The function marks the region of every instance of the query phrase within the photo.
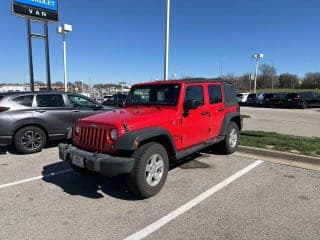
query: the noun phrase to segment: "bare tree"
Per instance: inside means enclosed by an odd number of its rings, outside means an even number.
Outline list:
[[[279,87],[282,88],[296,88],[298,86],[298,82],[299,80],[297,76],[297,75],[292,74],[288,73],[284,73],[279,76]]]
[[[315,88],[320,88],[320,73],[318,72],[314,72],[316,73],[308,72],[310,73],[306,73],[305,76],[302,86],[304,88],[312,88],[317,89]]]
[[[260,72],[261,72],[259,77],[257,80],[257,87],[260,88],[275,88],[273,87],[277,85],[277,77],[276,68],[267,64],[264,64],[260,66]]]

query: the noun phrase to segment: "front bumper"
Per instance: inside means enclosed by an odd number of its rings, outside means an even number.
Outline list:
[[[134,158],[122,157],[117,157],[105,154],[98,153],[94,153],[82,150],[70,144],[59,144],[59,155],[60,159],[66,161],[70,164],[76,165],[79,167],[93,171],[109,177],[117,176],[117,175],[130,173],[132,171],[134,163]],[[78,163],[80,158],[80,164]]]

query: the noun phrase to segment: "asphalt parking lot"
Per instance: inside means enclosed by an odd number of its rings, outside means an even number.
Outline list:
[[[296,109],[269,108],[244,107],[241,107],[241,114],[246,115],[246,118],[244,118],[244,130],[253,130],[273,132],[298,136],[316,137],[320,137],[320,108]]]
[[[58,159],[57,147],[51,147],[37,154],[22,156],[10,154],[0,154],[0,239],[140,239],[144,237],[148,239],[319,239],[320,231],[320,217],[319,213],[320,197],[320,172],[259,161],[236,154],[229,156],[222,156],[206,152],[194,155],[184,163],[173,167],[169,174],[164,189],[155,197],[144,200],[137,199],[127,191],[122,177],[110,179],[95,175],[82,176],[71,171],[67,165]]]

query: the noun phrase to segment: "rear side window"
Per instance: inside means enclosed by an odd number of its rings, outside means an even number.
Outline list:
[[[210,85],[208,86],[209,98],[210,104],[214,104],[222,102],[222,95],[220,85]]]
[[[24,106],[31,107],[32,105],[34,96],[32,95],[27,95],[23,96],[15,97],[16,98],[12,99],[12,101]]]
[[[237,104],[237,100],[233,85],[228,83],[226,83],[224,84],[225,96],[225,103],[227,106],[231,106]]]
[[[37,98],[37,103],[38,107],[64,107],[65,105],[61,94],[46,94],[40,95],[42,94],[38,95],[37,94],[36,100]]]
[[[188,86],[186,90],[185,101],[190,100],[196,100],[198,106],[204,105],[204,99],[203,90],[202,86]]]

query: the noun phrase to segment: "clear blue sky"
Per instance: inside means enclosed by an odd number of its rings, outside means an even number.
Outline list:
[[[248,0],[221,1],[207,0],[171,0],[171,24],[169,74],[177,74],[178,79],[184,76],[216,77],[220,75],[220,67],[222,63],[223,74],[243,74],[254,70],[254,63],[250,56],[256,52],[262,52],[266,55],[262,62],[275,66],[278,73],[289,72],[302,76],[307,72],[320,71],[320,0],[270,0],[266,1]],[[92,83],[126,81],[130,83],[163,78],[164,36],[165,0],[110,0],[90,1],[60,0],[60,22],[73,24],[73,32],[67,36],[68,50],[68,77],[70,81],[83,80],[88,84],[91,77]],[[11,15],[11,0],[1,0],[0,7],[0,83],[20,83],[29,81],[29,75],[25,19]],[[63,81],[62,37],[56,34],[57,23],[50,23],[50,45],[52,82]],[[44,43],[40,40],[34,39],[34,63],[36,80],[45,81],[45,66]],[[32,30],[39,33],[41,26],[35,23]]]

